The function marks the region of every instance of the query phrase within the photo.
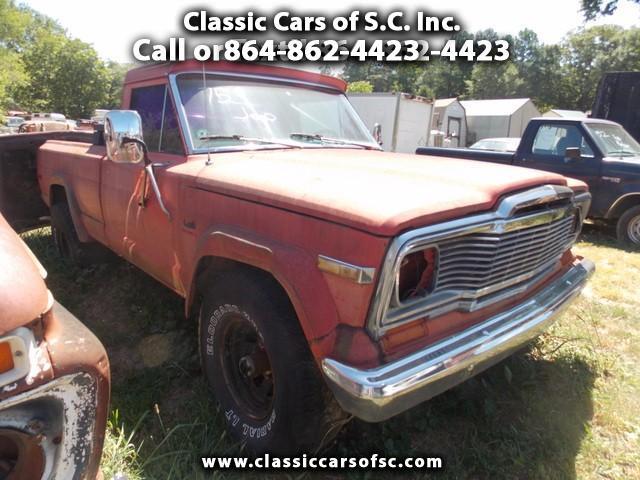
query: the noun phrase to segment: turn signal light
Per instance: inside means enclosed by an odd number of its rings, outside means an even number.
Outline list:
[[[14,364],[12,349],[10,343],[5,341],[5,342],[0,343],[0,374],[7,372],[13,369],[15,365]]]

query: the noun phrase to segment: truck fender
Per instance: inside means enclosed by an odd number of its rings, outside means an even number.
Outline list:
[[[626,193],[617,198],[608,210],[605,215],[605,219],[614,219],[620,217],[624,211],[636,205],[640,205],[640,192],[632,192],[630,193]]]
[[[78,237],[81,242],[88,242],[92,240],[86,229],[82,220],[80,209],[72,189],[69,187],[70,183],[66,180],[66,176],[62,173],[56,173],[51,176],[49,183],[47,194],[48,195],[47,202],[50,208],[53,202],[51,193],[54,187],[60,187],[64,189],[66,199]]]
[[[199,276],[210,266],[211,261],[223,260],[259,269],[269,275],[277,282],[289,299],[297,315],[304,333],[309,341],[325,336],[335,329],[338,323],[338,313],[329,288],[317,266],[317,258],[302,249],[278,243],[232,227],[215,227],[207,231],[198,239],[192,271],[187,273],[186,277],[189,281],[186,290],[185,313],[189,316],[197,296]],[[303,307],[310,305],[315,308],[311,309]]]

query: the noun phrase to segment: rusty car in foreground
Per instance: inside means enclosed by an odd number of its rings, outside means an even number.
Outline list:
[[[254,452],[315,451],[335,435],[349,414],[367,421],[381,421],[415,406],[501,360],[541,333],[577,297],[595,266],[571,252],[592,199],[585,184],[557,174],[496,164],[382,152],[345,97],[345,82],[319,74],[271,66],[217,63],[206,66],[189,61],[143,67],[128,71],[123,90],[123,109],[106,114],[104,136],[50,139],[37,149],[37,179],[44,204],[33,205],[33,213],[49,208],[54,241],[62,254],[82,264],[90,263],[100,246],[106,246],[185,298],[185,315],[197,319],[202,366],[232,435]],[[14,205],[12,216],[24,219],[27,212]]]
[[[44,283],[46,272],[32,253],[0,214],[0,478],[15,479],[95,479],[98,471],[104,437],[110,390],[109,362],[103,346],[87,328],[54,299]]]

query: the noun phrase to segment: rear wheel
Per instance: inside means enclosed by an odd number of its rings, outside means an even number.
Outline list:
[[[617,237],[620,243],[627,246],[631,246],[636,248],[640,248],[640,206],[635,206],[625,211],[617,222]]]
[[[347,419],[329,392],[316,366],[292,308],[283,294],[268,281],[263,281],[249,273],[234,272],[208,284],[200,313],[200,337],[201,357],[204,373],[221,407],[229,432],[253,453],[288,454],[317,451],[332,440]]]
[[[80,266],[87,266],[97,262],[104,261],[107,257],[108,253],[105,248],[94,242],[86,243],[79,240],[71,215],[68,205],[62,202],[51,205],[51,222],[52,236],[56,249],[61,256]]]

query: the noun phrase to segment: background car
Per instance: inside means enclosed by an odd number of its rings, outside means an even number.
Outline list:
[[[26,121],[23,117],[13,116],[9,116],[5,117],[4,124],[2,129],[4,133],[16,133],[21,125]]]
[[[487,138],[478,141],[470,146],[471,149],[512,152],[516,151],[520,142],[520,138]]]

